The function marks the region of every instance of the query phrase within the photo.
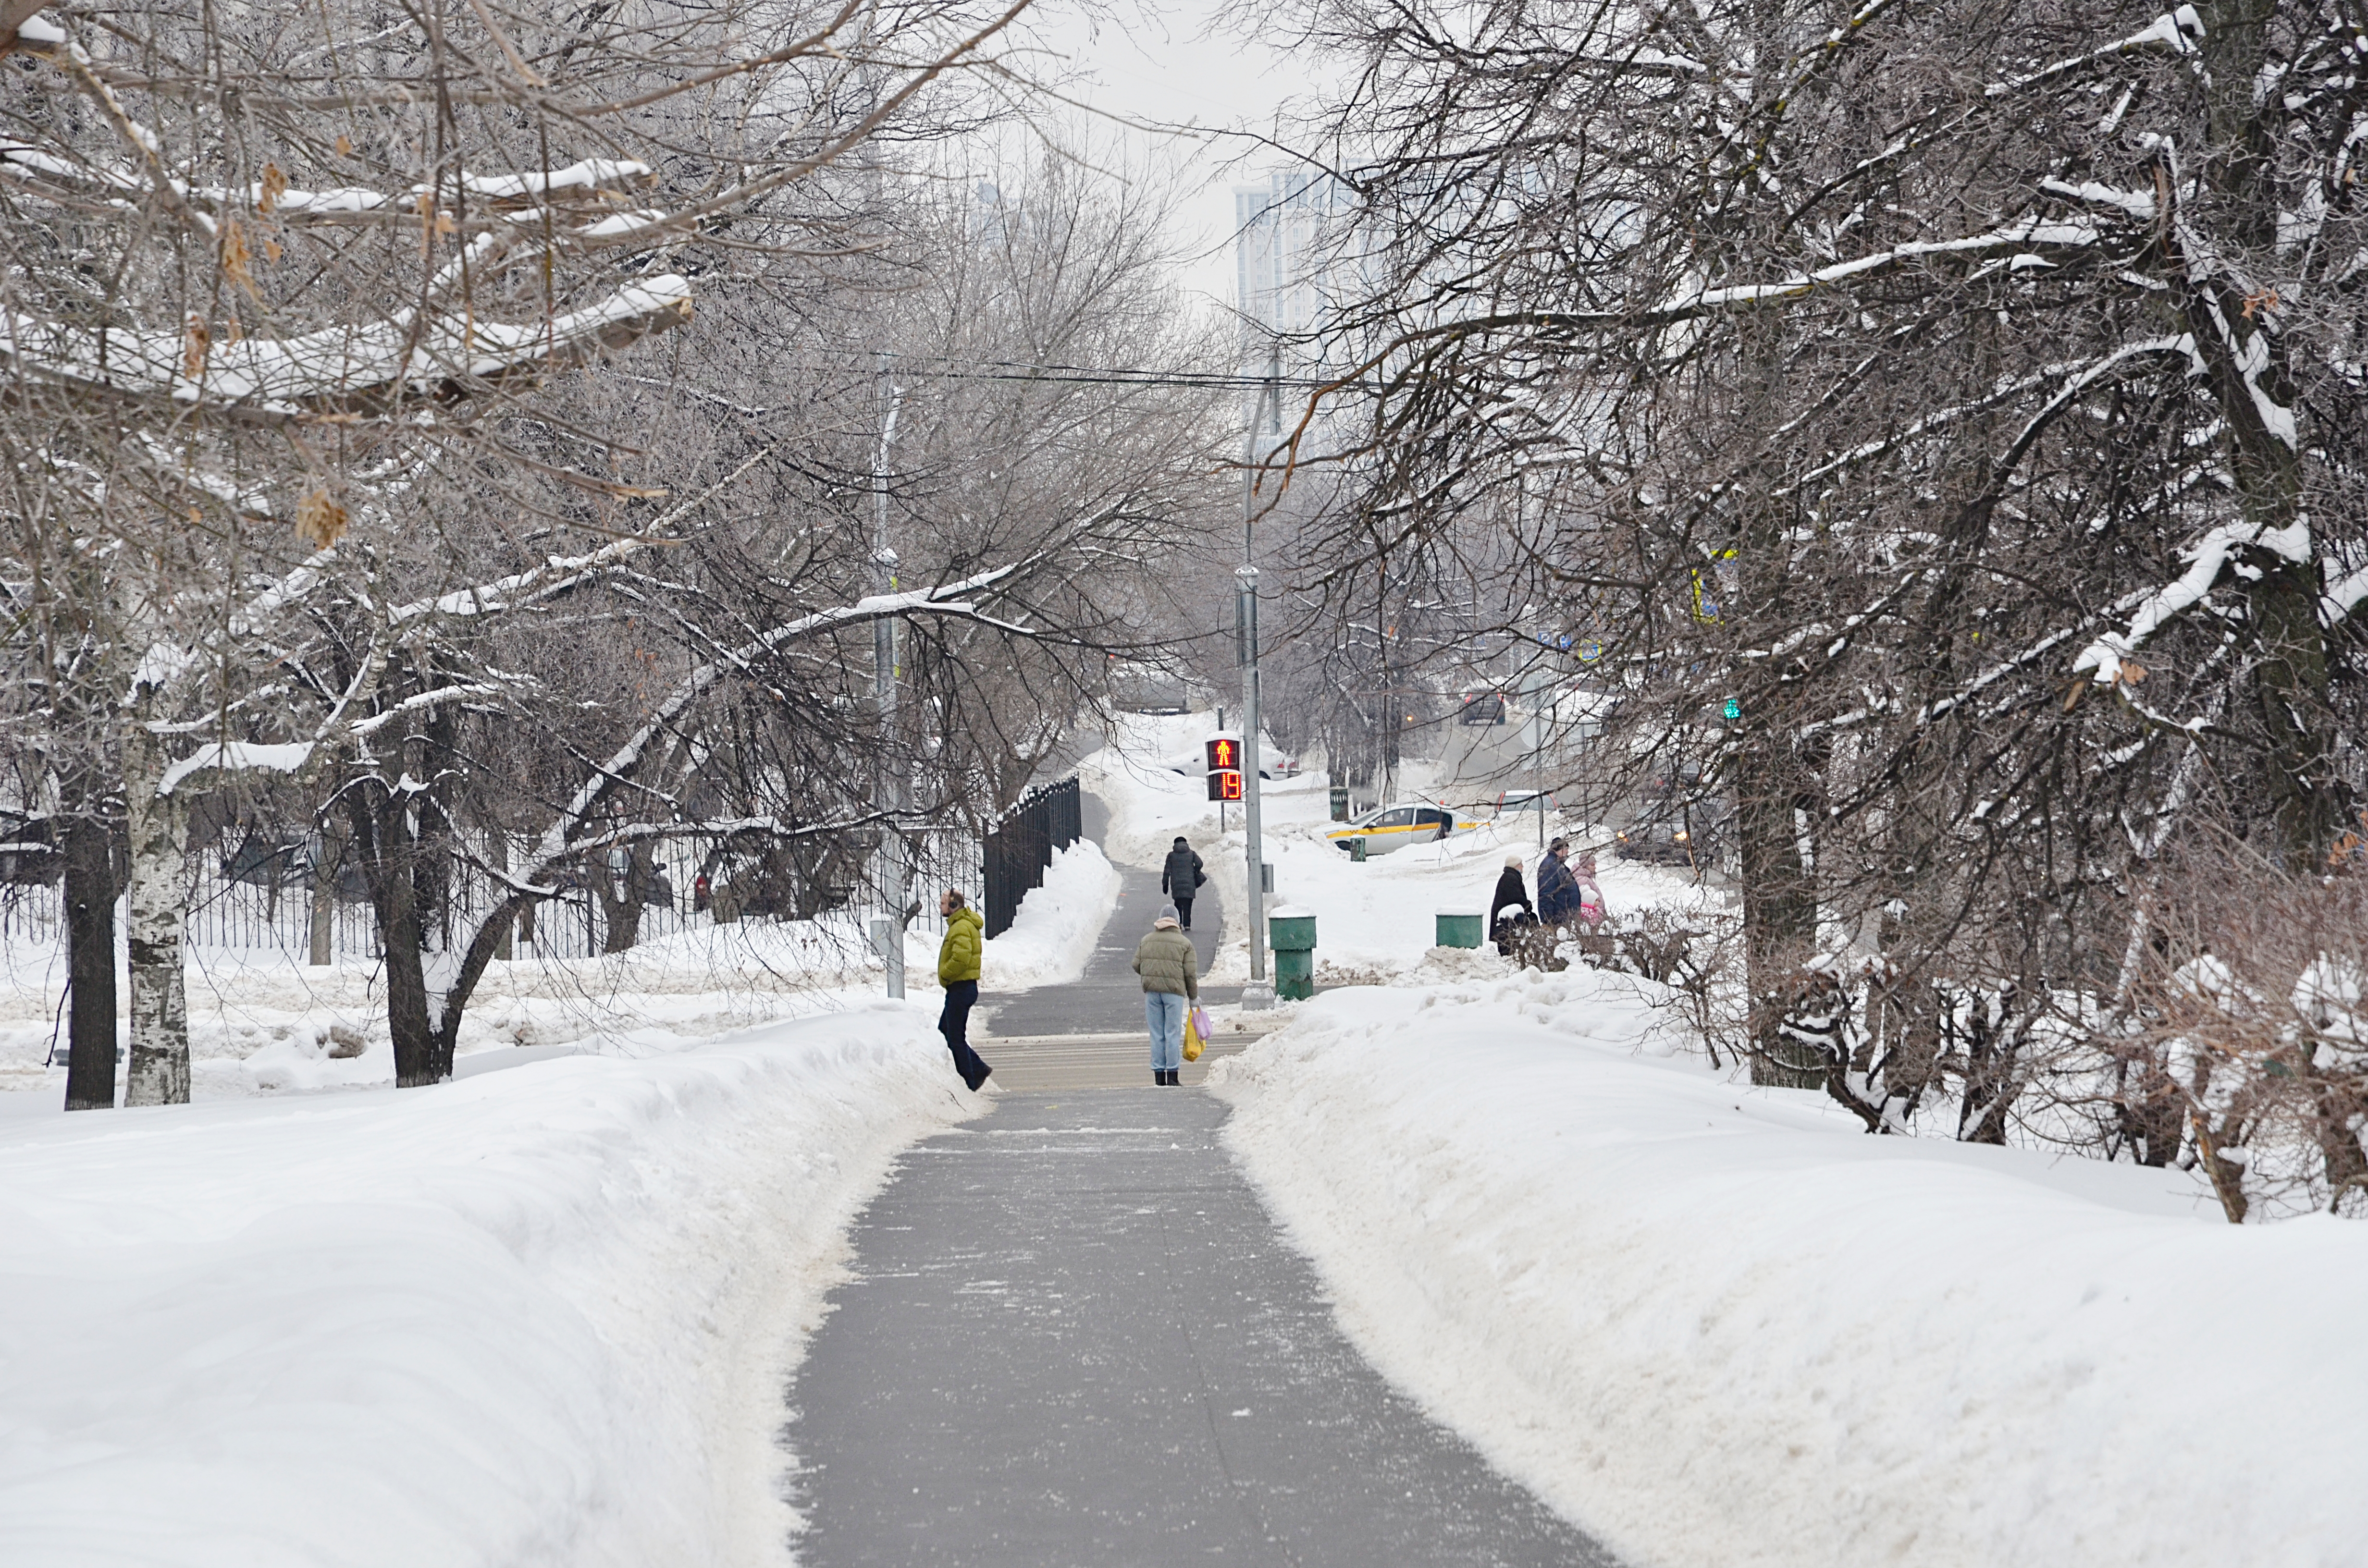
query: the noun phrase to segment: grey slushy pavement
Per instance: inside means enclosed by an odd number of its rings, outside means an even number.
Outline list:
[[[1005,1095],[987,1116],[916,1145],[853,1230],[854,1262],[792,1387],[787,1439],[801,1462],[794,1495],[810,1526],[794,1548],[809,1568],[940,1564],[979,1568],[1105,1568],[1225,1562],[1322,1568],[1607,1565],[1614,1561],[1388,1387],[1341,1335],[1309,1266],[1288,1248],[1216,1138],[1224,1108],[1201,1091],[1144,1088]]]
[[[1132,971],[1133,952],[1168,898],[1160,891],[1160,869],[1117,866],[1121,877],[1121,894],[1077,983],[982,996],[983,1032],[1002,1036],[1042,1036],[1146,1028],[1139,976]],[[1212,888],[1195,901],[1193,938],[1205,973],[1224,936],[1223,910]],[[1109,812],[1101,801],[1088,792],[1080,799],[1084,835],[1100,844],[1106,837]],[[1240,987],[1204,987],[1202,1002],[1210,1006],[1237,1002]],[[993,1051],[981,1050],[991,1062]]]

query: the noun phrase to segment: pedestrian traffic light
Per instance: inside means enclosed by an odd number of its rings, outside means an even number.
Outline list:
[[[1236,769],[1212,770],[1207,776],[1209,800],[1220,801],[1239,801],[1243,800],[1243,774]]]
[[[1240,743],[1230,737],[1219,737],[1205,742],[1205,768],[1212,773],[1223,771],[1238,771],[1242,766],[1240,756]]]

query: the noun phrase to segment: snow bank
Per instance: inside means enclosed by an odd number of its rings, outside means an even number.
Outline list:
[[[1056,850],[1041,886],[1026,893],[1009,928],[983,945],[982,989],[999,992],[1076,982],[1082,975],[1099,935],[1115,907],[1122,879],[1096,844],[1082,839],[1066,849]]]
[[[419,1091],[375,1091],[64,1116],[14,1096],[0,1118],[0,1559],[17,1568],[108,1562],[154,1568],[746,1563],[780,1561],[792,1519],[780,1498],[781,1392],[830,1281],[844,1225],[901,1148],[970,1109],[922,1007],[880,1004],[654,1060],[549,1059]]]
[[[2356,1329],[2368,1290],[2368,1228],[2317,1217],[2245,1230],[2220,1223],[2183,1175],[1925,1140],[1866,1138],[1813,1095],[1739,1087],[1697,1066],[1636,1054],[1645,1013],[1629,982],[1579,971],[1429,991],[1337,991],[1304,1006],[1295,1026],[1215,1066],[1209,1084],[1234,1106],[1229,1142],[1336,1293],[1342,1323],[1380,1368],[1554,1505],[1638,1565],[2358,1565],[2368,1540],[2368,1341]]]

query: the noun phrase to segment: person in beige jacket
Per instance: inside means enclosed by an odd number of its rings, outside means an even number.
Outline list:
[[[1197,953],[1190,938],[1178,928],[1178,912],[1172,904],[1162,909],[1152,928],[1140,942],[1132,966],[1142,978],[1156,1085],[1180,1086],[1181,1051],[1186,1012],[1198,995]]]

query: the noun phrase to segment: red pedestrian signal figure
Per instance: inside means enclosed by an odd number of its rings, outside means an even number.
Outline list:
[[[1227,769],[1210,772],[1207,776],[1209,800],[1220,801],[1240,801],[1243,798],[1243,775],[1239,770]]]
[[[1206,770],[1212,773],[1225,771],[1238,772],[1241,767],[1239,742],[1231,738],[1217,738],[1205,742]]]

